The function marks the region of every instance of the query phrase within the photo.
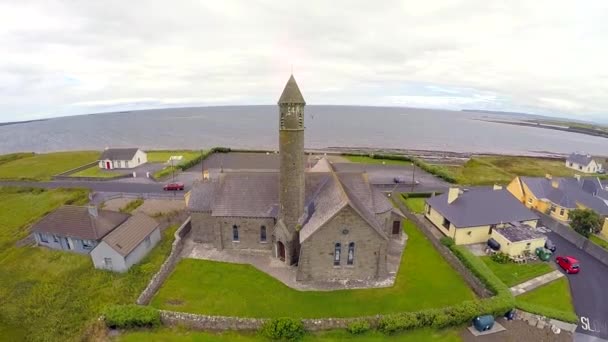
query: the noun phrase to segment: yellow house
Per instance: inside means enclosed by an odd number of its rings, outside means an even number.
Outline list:
[[[509,192],[501,187],[496,186],[492,189],[486,189],[463,190],[456,188],[451,188],[447,193],[427,199],[425,209],[425,217],[439,229],[443,234],[452,238],[456,244],[465,244],[484,243],[490,238],[493,230],[507,226],[511,222],[523,223],[536,228],[539,217],[530,210],[524,206]]]
[[[546,236],[540,233],[535,231],[530,227],[526,225],[512,225],[510,224],[500,229],[492,230],[491,237],[500,244],[500,251],[511,256],[516,256],[524,254],[526,252],[534,254],[537,247],[544,247],[546,240]]]
[[[608,216],[608,201],[598,195],[606,193],[601,183],[596,177],[583,178],[577,175],[571,178],[553,178],[550,174],[545,177],[516,177],[507,187],[508,191],[527,207],[547,214],[554,218],[563,222],[567,222],[570,211],[576,209],[590,209],[595,211],[600,215],[604,217]],[[608,223],[605,219],[604,228],[608,228]],[[603,229],[602,234],[608,234],[608,230]]]

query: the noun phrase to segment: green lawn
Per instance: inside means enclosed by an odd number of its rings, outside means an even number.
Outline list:
[[[39,180],[49,180],[52,176],[78,167],[96,161],[99,157],[101,153],[93,151],[75,151],[73,152],[62,152],[43,154],[38,154],[27,156],[3,163],[0,163],[0,179],[16,179]]]
[[[414,213],[423,214],[425,209],[425,202],[426,198],[408,198],[406,199],[402,197],[404,196],[400,196],[401,199],[408,209]]]
[[[514,286],[536,277],[553,271],[554,269],[548,262],[539,262],[523,264],[510,263],[502,264],[495,262],[488,256],[483,256],[481,258],[497,277],[503,281],[508,287]]]
[[[15,188],[0,188],[0,262],[0,340],[15,341],[27,340],[42,341],[79,341],[89,325],[95,322],[102,308],[108,304],[133,303],[139,294],[144,289],[152,275],[156,272],[170,251],[174,231],[176,227],[167,230],[162,241],[142,263],[123,275],[94,269],[89,256],[34,247],[16,247],[15,242],[29,235],[28,226],[45,214],[65,203],[82,204],[88,198],[85,190],[37,190],[33,192],[23,192]]]
[[[595,235],[591,235],[589,238],[590,240],[601,247],[605,249],[608,249],[608,241],[607,241],[600,237]]]
[[[197,158],[201,156],[201,151],[189,150],[165,150],[161,151],[147,151],[148,162],[167,163],[170,157],[180,155],[184,157],[179,163],[175,163],[173,166],[169,165],[160,170],[156,171],[153,175],[156,179],[162,178],[171,174],[174,168],[176,173],[179,171],[177,167],[180,164],[185,163]]]
[[[391,288],[335,291],[328,292],[304,291],[293,290],[277,280],[249,265],[236,264],[190,259],[182,260],[151,302],[153,306],[162,309],[214,315],[257,317],[288,317],[307,318],[330,317],[349,317],[418,310],[426,308],[436,308],[455,304],[476,298],[458,273],[447,263],[418,229],[412,223],[406,222],[404,228],[409,237],[395,285]]]
[[[516,297],[516,300],[531,303],[529,304],[541,305],[546,307],[569,312],[575,312],[572,302],[569,285],[569,282],[565,276],[554,281]]]
[[[472,158],[463,165],[459,166],[451,165],[439,165],[455,177],[459,184],[476,185],[508,184],[511,180],[517,176],[524,176],[543,177],[548,173],[560,177],[573,176],[577,171],[565,167],[565,160],[528,157],[506,156],[480,156]]]
[[[397,160],[383,159],[377,159],[366,156],[344,156],[346,159],[353,163],[377,164],[394,165],[411,165],[412,163],[408,161]]]
[[[108,178],[112,178],[117,177],[121,175],[121,173],[110,171],[103,169],[99,168],[98,164],[93,166],[91,167],[69,175],[71,177],[87,177]]]
[[[187,341],[196,342],[200,341],[211,342],[264,342],[268,340],[254,333],[239,333],[231,331],[227,332],[219,333],[192,331],[181,328],[161,328],[156,330],[130,331],[120,335],[116,340],[122,342],[156,341],[171,342],[180,342]],[[312,341],[333,342],[344,341],[346,340],[372,342],[392,341],[411,342],[430,342],[434,341],[445,342],[456,342],[461,341],[458,330],[454,329],[436,331],[428,329],[420,329],[393,335],[387,335],[377,332],[371,332],[361,335],[353,335],[344,330],[335,330],[308,334],[301,340],[304,342]]]

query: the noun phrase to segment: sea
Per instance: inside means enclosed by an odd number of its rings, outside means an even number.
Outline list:
[[[490,122],[485,120],[524,120],[522,116],[487,113],[408,108],[345,106],[320,106],[308,105],[305,110],[305,147],[309,149],[338,148],[347,147],[441,151],[471,153],[493,153],[527,155],[566,154],[576,151],[601,156],[608,156],[608,139],[575,133]],[[278,106],[229,106],[157,109],[60,117],[39,121],[4,125],[0,126],[0,154],[29,151],[42,152],[73,150],[101,150],[107,147],[138,147],[144,149],[202,149],[218,146],[237,148],[277,150],[278,146]]]

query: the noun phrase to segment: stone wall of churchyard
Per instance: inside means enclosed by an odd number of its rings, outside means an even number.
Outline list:
[[[165,261],[158,272],[153,277],[144,291],[140,295],[137,300],[136,303],[140,305],[148,305],[154,295],[162,285],[168,276],[173,270],[175,266],[180,259],[184,243],[184,237],[191,231],[191,219],[189,216],[178,229],[175,233],[175,239],[172,245],[171,253]]]
[[[195,330],[210,330],[214,331],[233,330],[257,330],[269,319],[216,316],[210,316],[162,310],[159,310],[162,323],[167,326],[181,326]],[[307,331],[316,331],[347,328],[348,324],[356,320],[360,320],[362,318],[325,318],[321,319],[303,319],[302,321]],[[376,317],[372,317],[364,319],[377,319]]]

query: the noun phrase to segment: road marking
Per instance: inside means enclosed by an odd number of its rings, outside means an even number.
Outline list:
[[[606,322],[604,321],[595,320],[591,320],[587,317],[581,316],[580,320],[581,322],[581,328],[586,331],[600,333],[604,333],[608,332],[608,326]]]

